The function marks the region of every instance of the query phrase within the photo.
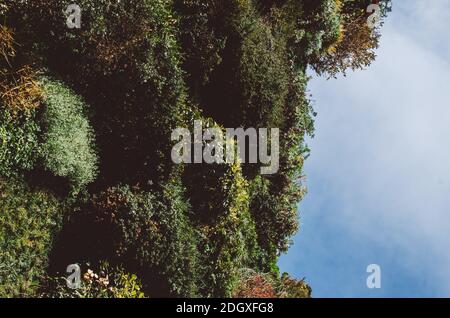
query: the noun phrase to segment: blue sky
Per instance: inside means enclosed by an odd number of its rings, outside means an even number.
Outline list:
[[[450,297],[450,0],[393,0],[393,10],[382,29],[383,36],[377,59],[368,70],[351,73],[346,77],[328,81],[323,78],[313,78],[308,86],[318,115],[316,122],[316,135],[309,143],[312,153],[305,166],[309,192],[299,206],[301,229],[288,253],[280,258],[280,268],[300,278],[305,277],[312,287],[314,297]],[[366,287],[366,267],[373,263],[381,266],[382,288],[377,291]]]

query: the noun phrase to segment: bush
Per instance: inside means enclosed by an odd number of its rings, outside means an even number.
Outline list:
[[[229,166],[229,169],[220,180],[220,188],[218,189],[223,196],[222,204],[214,206],[211,213],[215,213],[219,212],[216,222],[203,228],[202,236],[204,239],[200,247],[203,252],[205,273],[209,274],[204,279],[206,289],[203,289],[204,295],[216,297],[231,296],[232,291],[237,281],[237,271],[251,262],[252,250],[256,246],[254,224],[250,217],[248,210],[248,195],[245,190],[246,184],[245,180],[240,174],[240,169],[239,165]]]
[[[249,195],[247,190],[248,184],[243,176],[240,164],[237,162],[232,164],[195,165],[187,167],[184,178],[187,185],[187,192],[192,204],[192,217],[200,236],[198,249],[202,255],[198,266],[202,269],[199,288],[202,295],[210,297],[230,297],[238,279],[238,269],[251,265],[258,249],[256,241],[255,225],[249,213]],[[202,191],[198,191],[200,187]]]
[[[186,9],[182,13],[182,21],[186,21],[202,31],[194,37],[190,33],[182,32],[183,50],[187,51],[184,67],[188,75],[189,83],[193,93],[193,97],[205,114],[224,127],[277,127],[282,120],[280,112],[286,96],[288,83],[287,72],[289,68],[289,62],[285,45],[283,38],[275,37],[271,28],[259,14],[250,1],[212,1],[206,8],[202,7],[208,14],[207,18],[199,13],[193,13]],[[200,43],[199,47],[192,47],[191,43],[187,42],[186,37]],[[213,34],[217,40],[210,39]]]
[[[37,74],[27,65],[16,71],[0,68],[0,94],[4,104],[9,108],[16,113],[20,111],[24,111],[36,109],[40,106],[42,97],[42,90],[36,79]]]
[[[15,65],[16,55],[16,45],[12,29],[0,24],[0,176],[6,177],[19,175],[34,168],[39,151],[39,134],[41,129],[38,119],[38,109],[42,95],[41,89],[37,83],[35,72],[28,66]]]
[[[102,262],[99,267],[99,271],[95,272],[88,267],[86,271],[82,276],[80,287],[76,289],[71,289],[67,287],[67,282],[66,278],[56,278],[48,277],[40,287],[39,293],[39,297],[48,298],[144,298],[145,295],[142,291],[142,285],[136,275],[127,273],[120,267],[111,268],[107,263]]]
[[[280,298],[310,298],[312,294],[312,291],[309,285],[307,285],[304,279],[298,280],[291,278],[289,274],[283,273],[280,279],[278,290],[278,294]]]
[[[363,69],[368,66],[375,60],[376,56],[375,51],[379,45],[380,34],[379,25],[372,30],[367,23],[367,19],[369,15],[366,11],[367,7],[374,1],[367,0],[363,1],[357,0],[344,1],[340,8],[341,22],[341,35],[338,41],[332,45],[329,50],[320,55],[315,56],[311,60],[311,65],[318,74],[325,74],[331,77],[335,77],[341,73],[345,75],[347,70],[352,70]],[[390,0],[379,1],[382,17],[385,17],[390,10],[391,4]]]
[[[42,123],[44,127],[41,157],[45,168],[56,176],[67,178],[75,187],[83,186],[95,180],[97,172],[97,158],[94,149],[94,136],[93,131],[86,116],[86,107],[80,97],[76,95],[62,83],[51,79],[47,77],[41,77],[40,83],[44,91]]]
[[[313,57],[319,56],[328,50],[338,41],[342,32],[341,25],[340,6],[341,0],[306,0],[302,1],[288,0],[278,10],[278,26],[286,34],[287,40],[287,44],[290,54],[296,65],[299,69],[304,70]]]
[[[217,1],[189,0],[174,0],[174,7],[180,21],[179,29],[178,33],[179,41],[184,53],[183,68],[186,72],[187,78],[186,83],[191,90],[192,95],[197,101],[199,97],[200,89],[209,83],[212,72],[221,64],[222,60],[221,54],[226,44],[226,37],[221,31],[216,29],[214,23],[223,13],[218,10]]]
[[[16,51],[15,49],[13,33],[11,29],[6,26],[2,24],[0,26],[0,53],[2,57],[2,59],[5,59],[8,63],[8,59],[15,56]],[[1,3],[0,6],[0,11],[3,5]],[[4,61],[2,61],[2,64],[4,64]],[[1,10],[0,13],[2,14]]]
[[[32,110],[16,113],[11,109],[0,103],[0,176],[8,177],[15,176],[27,171],[31,171],[34,167],[39,153],[39,135],[41,128],[36,117],[36,110]]]
[[[31,189],[19,181],[6,181],[0,178],[0,297],[32,296],[39,280],[45,272],[48,264],[48,259],[53,240],[56,233],[60,229],[64,209],[63,205],[51,194],[43,190],[35,190]]]
[[[307,191],[301,181],[303,177],[302,171],[304,161],[308,154],[308,149],[304,140],[306,134],[313,135],[314,113],[309,102],[305,96],[306,77],[302,72],[298,75],[291,73],[291,83],[283,111],[284,123],[280,130],[282,134],[280,140],[280,167],[277,174],[270,176],[258,176],[251,181],[250,188],[250,211],[255,222],[258,235],[258,240],[261,250],[255,263],[255,268],[265,272],[271,272],[278,275],[277,259],[279,254],[287,251],[290,245],[290,237],[298,231],[298,203]]]
[[[250,269],[243,269],[240,273],[240,278],[239,283],[233,294],[235,298],[311,298],[311,289],[304,279],[298,280],[290,277],[288,273],[284,273],[280,276],[271,274],[258,273]]]
[[[144,289],[149,296],[191,296],[196,294],[195,284],[196,244],[195,236],[186,215],[188,207],[183,196],[182,188],[177,183],[164,185],[162,193],[155,194],[126,186],[110,188],[92,197],[91,201],[79,211],[72,215],[63,232],[54,256],[57,263],[52,268],[59,272],[68,264],[86,261],[96,263],[106,258],[112,264],[123,265],[128,271],[137,273],[141,278],[144,285]],[[67,250],[72,251],[66,255]]]
[[[273,278],[268,275],[257,273],[251,270],[242,270],[241,277],[239,283],[233,293],[233,298],[276,298],[276,292],[275,287],[273,282]]]

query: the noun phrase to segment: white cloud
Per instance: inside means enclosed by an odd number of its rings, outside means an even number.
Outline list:
[[[447,59],[450,53],[450,1],[446,0],[430,1],[408,1],[401,3],[394,0],[394,11],[383,30],[383,38],[376,62],[367,71],[354,73],[345,78],[329,81],[314,79],[310,86],[310,90],[317,100],[315,108],[319,113],[316,136],[312,144],[312,156],[307,164],[310,188],[315,189],[314,182],[327,182],[327,195],[339,198],[336,203],[335,222],[364,241],[374,243],[391,258],[402,258],[395,261],[400,270],[409,271],[413,276],[423,275],[435,293],[450,296],[450,64]],[[316,211],[304,211],[310,215]]]

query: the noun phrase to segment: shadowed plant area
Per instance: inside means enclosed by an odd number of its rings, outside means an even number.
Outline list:
[[[65,11],[73,0],[0,0],[0,296],[36,297],[311,297],[311,289],[304,280],[297,280],[278,271],[277,258],[289,249],[291,238],[299,228],[297,206],[305,193],[302,168],[309,151],[304,139],[314,133],[314,112],[307,96],[307,67],[329,76],[368,66],[374,58],[380,32],[377,26],[373,31],[366,23],[370,1],[344,0],[76,0],[81,12],[81,28],[68,28]],[[260,175],[260,165],[236,162],[219,164],[175,164],[171,158],[171,132],[178,127],[192,128],[197,119],[211,127],[280,128],[280,169],[273,175]],[[69,264],[81,264],[84,272],[79,290],[67,289],[63,278]]]

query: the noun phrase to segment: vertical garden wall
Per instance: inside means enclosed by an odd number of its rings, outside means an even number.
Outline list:
[[[322,0],[121,0],[75,0],[82,11],[81,28],[68,28],[64,11],[73,0],[0,0],[0,296],[109,297],[186,297],[190,296],[215,297],[309,297],[312,291],[303,280],[296,280],[278,271],[277,257],[288,250],[291,238],[299,229],[297,206],[305,193],[302,168],[308,153],[305,137],[313,135],[315,114],[306,95],[309,67],[321,74],[333,76],[346,70],[367,67],[374,58],[379,36],[378,29],[371,30],[366,23],[368,1]],[[280,128],[280,169],[274,175],[262,175],[258,164],[233,163],[213,164],[174,164],[171,158],[171,132],[178,127],[192,128],[195,120],[201,120],[212,128]],[[87,274],[78,293],[67,289],[62,278],[68,264],[79,263]],[[110,273],[111,282],[95,276],[94,271]]]

